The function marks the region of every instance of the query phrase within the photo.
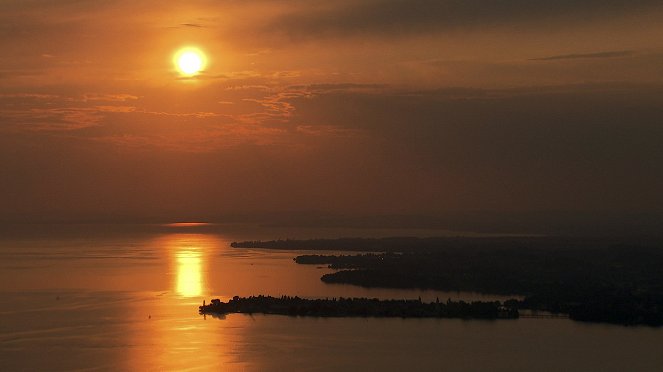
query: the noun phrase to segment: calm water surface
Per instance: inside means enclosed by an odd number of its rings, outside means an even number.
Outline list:
[[[362,296],[386,298],[497,299],[501,297],[467,293],[375,289],[323,284],[318,278],[329,269],[295,264],[291,259],[301,252],[234,249],[229,247],[230,241],[261,238],[404,235],[393,231],[364,231],[259,229],[233,226],[210,229],[168,228],[132,229],[72,227],[63,230],[36,228],[32,233],[6,233],[0,242],[0,370],[201,370],[260,371],[313,370],[326,371],[349,370],[596,370],[609,371],[658,370],[663,364],[663,330],[577,323],[563,319],[528,319],[493,321],[469,321],[442,319],[329,319],[237,314],[219,318],[198,316],[197,307],[205,299],[260,294],[317,297]],[[417,231],[418,236],[437,232]]]

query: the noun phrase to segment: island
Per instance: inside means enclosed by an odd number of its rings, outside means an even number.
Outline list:
[[[295,263],[302,264],[327,265],[332,271],[323,274],[320,279],[327,284],[350,284],[366,287],[428,289],[446,291],[465,291],[519,297],[516,306],[521,310],[544,311],[556,314],[564,314],[573,320],[628,325],[663,326],[663,242],[655,239],[610,239],[536,237],[476,238],[457,238],[397,238],[375,239],[349,238],[339,239],[289,240],[235,243],[233,247],[254,247],[280,249],[354,251],[347,255],[316,253],[294,257]]]
[[[198,311],[202,314],[220,314],[241,313],[252,314],[257,313],[309,317],[387,317],[410,318],[450,318],[473,319],[515,319],[519,317],[519,312],[514,305],[517,301],[506,301],[504,304],[498,301],[491,302],[479,301],[469,302],[448,300],[444,302],[437,301],[429,303],[422,302],[420,298],[416,300],[384,300],[364,298],[343,298],[309,299],[288,296],[276,297],[259,295],[248,297],[234,297],[227,302],[223,302],[218,299],[213,299],[209,304],[200,306]]]

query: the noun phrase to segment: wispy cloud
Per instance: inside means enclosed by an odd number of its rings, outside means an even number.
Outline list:
[[[569,54],[549,56],[547,57],[535,58],[529,59],[532,61],[550,61],[563,60],[586,59],[594,59],[617,58],[626,57],[631,56],[636,54],[636,51],[627,50],[621,51],[609,51],[589,53],[583,53]]]
[[[0,94],[0,130],[15,132],[52,132],[73,131],[100,125],[106,113],[127,113],[136,111],[136,106],[126,105],[126,101],[138,99],[135,95],[125,94],[111,94],[91,93],[80,95],[58,95],[43,93],[27,93],[19,92]],[[101,102],[105,103],[100,105],[93,105]]]
[[[1,128],[8,131],[47,132],[52,132],[71,131],[95,126],[99,124],[103,117],[100,110],[93,108],[67,107],[69,108],[33,108],[26,110],[3,110],[0,118],[3,119],[4,124]]]
[[[136,100],[140,97],[130,94],[108,94],[92,93],[88,93],[83,95],[82,102],[95,101],[120,102],[124,102],[132,100]]]
[[[262,112],[243,115],[239,116],[244,121],[252,123],[259,123],[268,120],[274,120],[287,121],[293,114],[296,108],[289,100],[311,94],[305,90],[287,90],[261,98],[246,98],[242,100],[245,102],[253,102],[258,104],[266,109],[266,111]]]
[[[338,83],[332,84],[328,83],[326,84],[317,84],[301,85],[291,86],[290,89],[300,90],[300,91],[304,90],[309,94],[320,94],[334,92],[362,92],[381,91],[389,87],[385,84],[370,84],[348,83]]]
[[[206,153],[248,144],[262,146],[274,145],[284,142],[283,136],[287,133],[284,129],[272,128],[256,125],[247,125],[239,123],[234,123],[215,126],[211,128],[191,130],[181,132],[176,136],[170,136],[155,134],[115,134],[91,137],[90,140],[97,142],[110,144],[118,147],[135,149],[148,151],[155,148],[188,153]]]
[[[296,127],[296,132],[301,133],[307,135],[318,137],[328,136],[335,137],[354,137],[364,135],[364,131],[357,129],[353,129],[330,125],[300,125]]]

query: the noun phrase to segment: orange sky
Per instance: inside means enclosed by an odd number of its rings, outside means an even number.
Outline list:
[[[586,216],[663,215],[663,110],[663,7],[658,1],[534,0],[407,1],[403,0],[277,1],[196,1],[178,2],[9,0],[0,3],[0,200],[2,221],[183,220],[212,220],[235,216],[304,211],[319,215],[366,216],[381,215],[452,216],[465,213],[526,214],[543,211]],[[210,62],[204,72],[192,78],[182,78],[171,63],[174,52],[187,45],[204,49]]]

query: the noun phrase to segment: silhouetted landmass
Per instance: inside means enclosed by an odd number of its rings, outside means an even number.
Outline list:
[[[264,241],[259,240],[255,241],[232,242],[230,247],[239,248],[258,248],[282,250],[322,250],[364,252],[409,252],[431,250],[437,250],[442,247],[450,248],[463,247],[468,245],[497,247],[498,246],[510,246],[514,244],[527,244],[534,243],[538,245],[549,243],[548,239],[533,237],[477,238],[455,237],[433,237],[427,238],[405,237],[390,237],[386,238],[349,238],[327,239],[315,239],[297,240],[291,239]]]
[[[607,238],[603,239],[587,238],[540,237],[533,236],[529,237],[431,237],[425,238],[409,237],[363,238],[313,239],[298,240],[294,239],[283,239],[267,241],[258,240],[252,241],[232,242],[230,247],[239,248],[258,248],[284,250],[323,250],[361,252],[405,252],[438,251],[442,249],[479,249],[514,248],[519,247],[531,249],[600,249],[617,246],[658,247],[662,247],[663,240],[652,238],[635,239],[623,238]]]
[[[295,316],[336,317],[390,317],[413,318],[452,318],[475,319],[510,319],[519,318],[518,310],[514,307],[507,307],[498,302],[475,302],[453,301],[425,303],[420,300],[384,300],[361,298],[305,299],[297,297],[283,296],[279,298],[261,295],[242,298],[237,296],[225,303],[217,299],[212,300],[210,304],[198,307],[201,314],[255,313],[275,314]]]
[[[505,295],[519,295],[525,298],[517,304],[522,309],[541,310],[556,313],[566,313],[574,320],[634,325],[639,324],[663,326],[663,249],[659,242],[651,240],[638,241],[595,239],[529,238],[393,238],[389,239],[341,239],[336,243],[332,240],[279,241],[262,243],[262,248],[286,246],[290,249],[320,249],[324,247],[339,250],[355,242],[357,251],[387,252],[345,256],[309,255],[296,257],[295,262],[302,264],[324,264],[339,271],[321,276],[324,282],[351,284],[369,287],[432,289],[450,291],[469,291]]]
[[[430,239],[432,240],[406,237],[397,237],[395,238],[384,238],[380,239],[362,238],[319,239],[299,240],[293,240],[253,241],[235,242],[231,243],[231,247],[240,248],[258,248],[292,250],[325,250],[348,251],[380,252],[391,251],[404,251],[423,248],[427,246],[435,247],[437,238]]]
[[[389,252],[384,254],[373,254],[373,253],[353,255],[342,255],[338,256],[332,255],[303,255],[295,257],[294,261],[299,264],[326,265],[330,268],[335,269],[347,269],[362,268],[379,263],[376,261],[383,261],[386,257],[391,258],[397,254]]]

